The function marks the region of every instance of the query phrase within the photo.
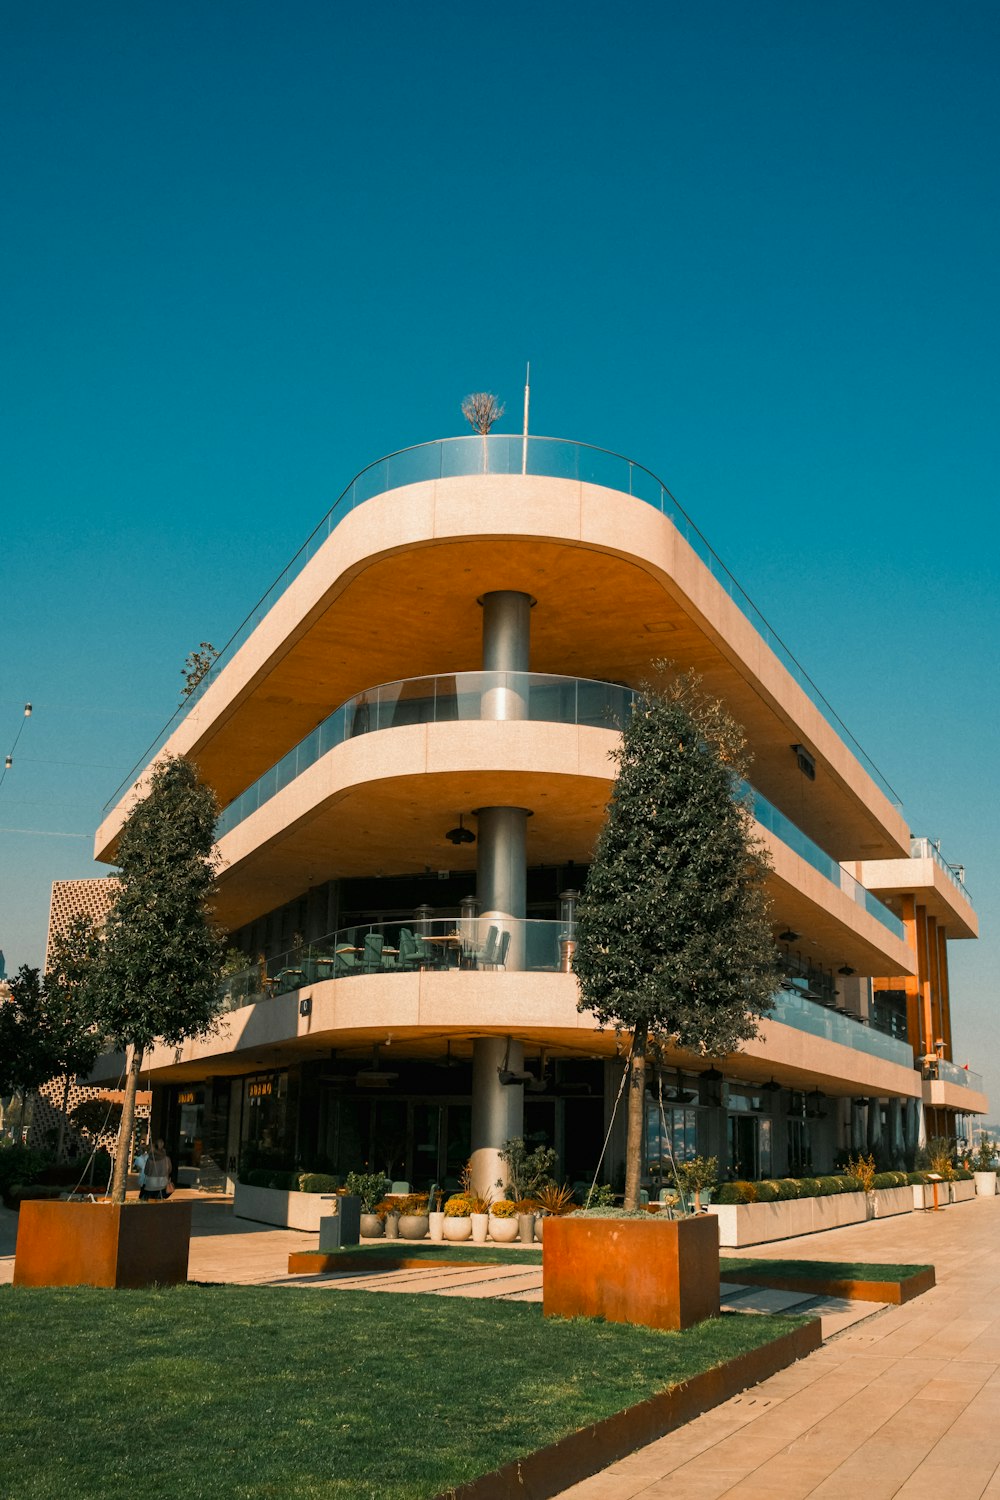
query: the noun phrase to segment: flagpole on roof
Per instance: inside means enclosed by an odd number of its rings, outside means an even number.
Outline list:
[[[527,456],[529,421],[530,389],[530,360],[526,367],[526,382],[524,392],[524,415],[522,449],[522,475],[527,474]]]

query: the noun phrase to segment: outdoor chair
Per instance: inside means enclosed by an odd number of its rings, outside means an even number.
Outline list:
[[[383,934],[370,932],[365,935],[364,946],[363,964],[365,973],[374,973],[382,967],[382,950],[384,943]]]

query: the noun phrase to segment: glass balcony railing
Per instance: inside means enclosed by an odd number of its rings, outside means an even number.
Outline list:
[[[327,752],[347,740],[371,732],[423,724],[490,719],[513,719],[614,729],[620,725],[635,696],[632,690],[610,683],[528,673],[474,672],[405,680],[367,690],[339,707],[249,788],[224,809],[217,824],[216,837],[220,838],[263,805]]]
[[[864,1053],[910,1068],[913,1064],[913,1053],[908,1043],[894,1038],[854,1017],[836,1011],[787,990],[779,990],[773,998],[773,1008],[767,1018]]]
[[[894,913],[829,855],[811,840],[782,813],[745,782],[741,787],[749,795],[754,814],[758,822],[791,848],[816,870],[823,875],[902,941],[906,938],[903,923]]]
[[[947,1059],[925,1059],[924,1070],[924,1078],[948,1083],[982,1092],[983,1076],[965,1066],[960,1066]]]
[[[374,462],[358,474],[223,647],[211,669],[176,710],[164,730],[110,798],[104,809],[106,814],[166,740],[199,697],[217,677],[275,603],[345,517],[365,501],[392,490],[418,482],[481,474],[523,474],[568,479],[603,486],[629,495],[654,507],[671,522],[867,771],[892,804],[901,805],[898,796],[791,653],[660,480],[652,472],[616,453],[576,442],[551,438],[498,435],[445,439],[405,449]]]
[[[911,837],[910,844],[911,859],[930,858],[941,868],[947,877],[970,905],[972,904],[972,897],[965,883],[963,866],[954,866],[944,859],[936,842],[926,837]]]
[[[467,971],[570,972],[575,943],[565,924],[551,920],[516,920],[484,916],[432,918],[417,915],[407,920],[343,927],[316,942],[303,944],[231,974],[221,982],[222,1010],[227,1011],[330,979],[421,971]]]
[[[618,729],[637,695],[632,690],[613,683],[527,673],[473,672],[404,680],[369,689],[339,707],[221,813],[215,830],[218,840],[263,806],[326,753],[350,738],[377,731],[423,724],[502,718]],[[767,828],[895,935],[903,939],[903,925],[894,914],[752,787],[741,781],[738,792],[749,797],[757,822]]]

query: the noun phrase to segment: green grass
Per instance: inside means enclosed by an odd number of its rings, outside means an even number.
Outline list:
[[[740,1258],[721,1257],[720,1272],[725,1280],[735,1277],[742,1271],[792,1278],[821,1278],[831,1280],[886,1281],[903,1281],[933,1267],[917,1264],[907,1264]]]
[[[137,1292],[0,1288],[0,1494],[23,1500],[159,1500],[256,1500],[260,1497],[419,1500],[473,1478],[787,1332],[803,1319],[726,1315],[679,1335],[595,1321],[543,1320],[539,1305],[323,1290],[190,1286]]]
[[[474,1245],[469,1242],[432,1244],[394,1240],[344,1247],[326,1253],[336,1256],[353,1256],[359,1254],[376,1259],[406,1259],[453,1260],[464,1257],[472,1264],[512,1264],[536,1267],[542,1263],[541,1247],[518,1250],[495,1245]]]

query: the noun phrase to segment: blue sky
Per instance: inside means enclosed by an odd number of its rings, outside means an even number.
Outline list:
[[[26,698],[35,705],[0,793],[0,942],[10,966],[42,959],[50,880],[93,873],[89,840],[104,802],[175,707],[183,659],[201,640],[224,641],[358,468],[388,450],[462,430],[459,401],[471,388],[497,390],[517,428],[525,359],[532,360],[532,429],[623,451],[660,474],[901,795],[914,832],[941,838],[945,857],[965,863],[985,937],[952,947],[957,1059],[983,1068],[996,1099],[1000,1081],[994,998],[1000,943],[995,768],[1000,762],[996,668],[998,242],[1000,10],[992,4],[736,2],[490,7],[380,5],[9,0],[0,13],[0,138],[4,143],[3,323],[0,344],[0,536],[5,602],[0,669],[0,755],[14,742]]]

